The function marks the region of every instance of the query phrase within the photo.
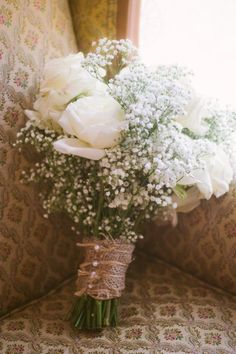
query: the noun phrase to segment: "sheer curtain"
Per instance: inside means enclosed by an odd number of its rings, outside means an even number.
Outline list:
[[[145,62],[152,65],[161,64],[171,64],[176,63],[188,66],[194,71],[195,75],[194,82],[199,91],[208,96],[218,98],[223,102],[231,104],[236,108],[236,14],[236,0],[142,0],[141,13],[140,34],[140,53]]]

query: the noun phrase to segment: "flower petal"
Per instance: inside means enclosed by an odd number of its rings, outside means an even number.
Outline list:
[[[24,112],[28,119],[29,118],[31,120],[35,121],[39,121],[41,118],[41,114],[39,112],[31,110],[25,110]]]
[[[191,211],[197,207],[200,203],[200,201],[203,197],[200,192],[196,186],[195,186],[191,188],[186,192],[186,197],[182,199],[175,195],[172,196],[172,200],[177,203],[177,212],[179,212],[186,213]]]
[[[98,160],[104,157],[105,156],[105,152],[103,149],[99,149],[93,148],[77,139],[69,138],[65,138],[57,141],[53,143],[54,148],[59,152],[66,154],[74,155],[93,160]]]
[[[179,182],[180,185],[187,185],[191,186],[192,185],[196,185],[201,193],[203,194],[205,199],[210,199],[213,193],[213,190],[211,178],[207,169],[208,168],[204,168],[202,169],[198,169],[191,172],[191,174],[184,176]]]

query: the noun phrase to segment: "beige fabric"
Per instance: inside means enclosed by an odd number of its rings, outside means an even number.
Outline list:
[[[148,235],[140,246],[149,253],[177,266],[182,269],[212,284],[225,289],[230,292],[236,294],[236,189],[234,186],[230,193],[219,199],[212,198],[212,200],[203,202],[202,205],[189,214],[182,214],[179,218],[179,222],[177,228],[173,228],[169,226],[158,226],[153,223],[147,230]]]
[[[37,89],[45,58],[60,56],[76,50],[67,0],[0,0],[0,7],[0,167],[0,315],[13,308],[49,290],[76,269],[76,250],[73,237],[63,218],[46,221],[42,217],[43,211],[38,202],[38,194],[33,188],[22,186],[19,182],[19,176],[23,165],[33,160],[34,156],[29,150],[19,154],[8,144],[14,141],[16,132],[23,123],[23,109],[31,107]],[[181,217],[177,230],[166,227],[158,228],[152,225],[148,231],[153,235],[144,240],[144,249],[211,283],[225,288],[229,291],[236,293],[236,202],[236,194],[233,190],[230,196],[208,202],[190,214]],[[89,42],[106,33],[97,29],[100,21],[104,30],[108,31],[111,37],[115,36],[115,22],[116,0],[92,1],[82,3],[87,5],[85,14],[81,16],[84,32],[80,33],[85,42],[84,48],[88,48]],[[78,11],[80,1],[71,0],[72,8]],[[79,26],[79,12],[75,16],[75,26]]]
[[[19,154],[10,144],[14,141],[17,131],[24,122],[23,109],[31,108],[37,88],[43,66],[46,58],[65,55],[76,50],[75,42],[67,0],[0,0],[0,7],[0,166],[0,306],[0,315],[13,308],[49,290],[74,271],[76,267],[76,252],[73,238],[63,219],[47,221],[42,217],[43,211],[38,202],[38,193],[30,187],[22,186],[19,181],[20,172],[23,165],[33,160],[33,153],[29,150]]]
[[[69,322],[65,318],[71,306],[72,300],[71,294],[75,287],[74,281],[55,293],[0,322],[0,354],[157,354],[236,354],[236,302],[235,298],[212,288],[197,280],[161,262],[149,260],[149,261],[137,254],[136,260],[131,267],[127,281],[126,294],[122,297],[120,326],[115,329],[107,329],[100,332],[84,332],[73,329]]]
[[[74,26],[75,32],[77,39],[78,45],[81,51],[88,52],[91,48],[91,43],[94,41],[104,37],[115,39],[116,37],[116,30],[117,8],[117,0],[69,0],[70,4]]]

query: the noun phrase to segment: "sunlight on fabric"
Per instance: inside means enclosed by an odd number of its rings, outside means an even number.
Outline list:
[[[140,51],[142,59],[148,64],[152,65],[165,64],[176,64],[176,63],[190,67],[195,73],[194,83],[200,92],[208,96],[217,98],[236,107],[236,23],[235,19],[236,9],[236,0],[142,0],[140,35]]]

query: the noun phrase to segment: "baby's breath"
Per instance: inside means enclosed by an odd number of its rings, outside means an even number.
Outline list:
[[[119,102],[125,112],[126,127],[123,132],[119,144],[106,150],[106,155],[98,161],[89,160],[77,156],[60,154],[53,147],[53,142],[64,136],[62,132],[47,128],[30,120],[17,136],[17,142],[20,147],[25,144],[33,146],[39,155],[39,159],[30,170],[24,171],[23,180],[30,182],[38,182],[42,185],[41,194],[46,219],[53,212],[65,212],[74,222],[73,230],[84,235],[108,238],[119,238],[133,243],[143,237],[139,231],[142,223],[157,216],[166,218],[173,213],[177,206],[172,197],[176,193],[183,195],[187,194],[187,188],[177,185],[181,179],[202,166],[202,156],[214,154],[216,144],[220,145],[231,158],[232,164],[236,165],[236,148],[232,149],[233,134],[236,129],[236,115],[232,112],[211,108],[205,120],[210,127],[204,136],[198,136],[176,122],[175,117],[183,115],[193,93],[190,84],[191,74],[184,68],[173,66],[168,67],[162,66],[155,69],[149,69],[138,60],[136,50],[130,41],[103,39],[94,44],[95,52],[89,53],[83,62],[83,66],[93,75],[107,84],[108,93]]]

